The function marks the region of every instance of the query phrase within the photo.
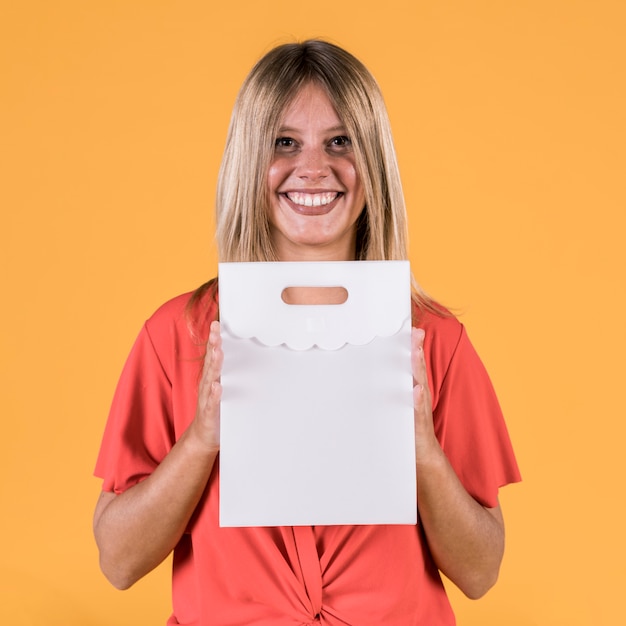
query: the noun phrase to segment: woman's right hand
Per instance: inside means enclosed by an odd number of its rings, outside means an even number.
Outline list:
[[[218,452],[220,444],[220,403],[222,391],[220,380],[223,356],[219,321],[212,321],[210,328],[201,380],[198,389],[198,399],[195,417],[189,428],[189,436],[193,437],[210,452]]]

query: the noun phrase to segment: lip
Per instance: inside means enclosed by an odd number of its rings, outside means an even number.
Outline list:
[[[278,195],[281,197],[291,210],[301,215],[310,216],[318,216],[327,214],[335,208],[338,202],[345,194],[342,192],[334,190],[320,190],[299,189],[295,190],[291,190],[278,192]],[[288,194],[294,195],[299,194],[303,194],[310,196],[334,194],[336,197],[331,201],[325,204],[313,205],[299,204],[291,200]]]

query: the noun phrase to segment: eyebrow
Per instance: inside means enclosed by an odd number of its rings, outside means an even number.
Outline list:
[[[342,125],[339,125],[324,129],[324,132],[347,132],[346,126]],[[280,127],[278,130],[279,133],[290,132],[299,132],[299,129],[291,127]]]

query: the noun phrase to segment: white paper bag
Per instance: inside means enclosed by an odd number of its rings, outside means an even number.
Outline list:
[[[357,262],[275,263],[227,263],[219,265],[219,304],[224,356],[222,380],[220,475],[220,526],[257,526],[363,524],[415,524],[417,516],[412,388],[413,384],[410,359],[411,304],[409,263],[404,261],[361,261]],[[282,291],[289,287],[344,287],[349,295],[343,304],[291,305],[282,300]]]

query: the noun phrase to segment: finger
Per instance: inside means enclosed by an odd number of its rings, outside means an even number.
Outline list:
[[[223,356],[221,339],[219,322],[212,322],[206,348],[206,352],[203,366],[202,377],[200,387],[204,393],[210,393],[210,387],[212,383],[218,381],[220,377],[223,360]]]
[[[215,320],[211,322],[209,330],[209,343],[214,344],[218,341],[221,345],[221,329],[219,321]]]
[[[207,411],[219,411],[221,398],[222,394],[222,388],[221,384],[217,381],[212,381],[210,385],[209,390],[206,407]]]
[[[425,408],[430,406],[430,391],[423,347],[424,345],[425,333],[423,329],[418,328],[414,328],[412,332],[412,362],[414,382],[414,403],[417,408],[422,402]]]
[[[419,383],[414,386],[413,391],[413,395],[414,409],[417,411],[424,411],[426,408],[426,400],[425,398],[424,387]]]
[[[414,380],[419,383],[424,384],[426,372],[423,347],[425,334],[424,330],[420,328],[413,328],[411,337],[412,347],[411,360]]]

